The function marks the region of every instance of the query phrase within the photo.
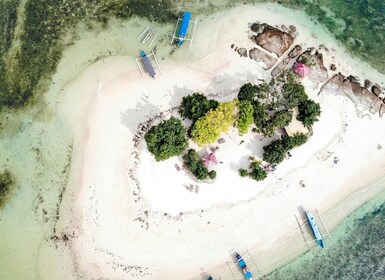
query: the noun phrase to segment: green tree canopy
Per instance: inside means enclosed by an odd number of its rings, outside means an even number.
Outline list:
[[[222,132],[226,132],[230,126],[234,123],[235,106],[234,102],[225,102],[219,104],[217,108],[206,113],[206,115],[196,121],[193,126],[191,132],[191,137],[199,146],[215,142],[219,137]]]
[[[241,87],[237,97],[239,101],[240,100],[246,100],[250,101],[254,100],[255,97],[257,92],[258,87],[255,85],[250,83],[246,83]]]
[[[290,150],[303,144],[307,142],[307,136],[301,133],[298,133],[291,137],[289,136],[285,136],[278,140],[273,141],[273,142],[268,145],[263,147],[264,151],[263,156],[263,160],[268,162],[277,164],[283,161],[285,157],[285,154]]]
[[[188,169],[197,179],[202,180],[206,179],[209,175],[211,179],[214,179],[216,175],[215,171],[210,173],[207,169],[203,162],[199,157],[198,153],[193,149],[189,149],[187,153],[183,156],[183,161],[185,165]]]
[[[284,96],[284,104],[286,108],[293,108],[296,106],[300,103],[308,99],[308,97],[306,93],[303,85],[298,83],[285,83],[282,88],[282,92]]]
[[[252,103],[253,109],[253,114],[254,122],[257,127],[257,128],[261,128],[269,119],[269,117],[267,109],[265,105],[256,100],[255,99]]]
[[[254,111],[253,106],[250,101],[246,100],[242,100],[238,102],[237,103],[238,111],[236,123],[236,126],[238,130],[240,135],[241,135],[245,134],[248,130],[251,124],[253,124],[254,119],[253,116]]]
[[[313,125],[317,120],[318,122],[318,117],[320,116],[321,112],[320,104],[315,102],[314,101],[309,99],[304,101],[300,103],[298,107],[299,109],[299,113],[297,116],[297,120],[301,121],[302,122],[304,126],[309,127]]]
[[[260,127],[259,131],[266,137],[271,137],[273,136],[276,129],[278,128],[287,126],[291,121],[292,117],[292,112],[291,112],[287,110],[282,110],[277,112],[269,119],[270,120],[264,122]]]
[[[260,181],[264,180],[267,176],[266,172],[262,167],[258,165],[253,165],[255,166],[252,166],[251,170],[249,174],[249,175],[253,180]]]
[[[172,117],[168,120],[166,120],[155,126],[151,127],[149,131],[145,135],[145,139],[149,150],[155,157],[156,161],[160,161],[165,160],[173,156],[182,154],[187,147],[188,144],[185,130],[180,120]]]
[[[179,112],[182,116],[193,120],[194,121],[195,121],[205,115],[210,109],[214,109],[218,106],[218,102],[217,101],[208,99],[207,97],[200,93],[194,93],[194,94],[186,96],[182,98],[182,102],[180,107]]]

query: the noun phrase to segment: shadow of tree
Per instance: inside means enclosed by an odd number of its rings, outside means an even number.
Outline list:
[[[138,102],[134,108],[130,108],[125,111],[121,113],[121,123],[125,126],[130,130],[132,134],[135,134],[138,127],[140,123],[145,122],[150,119],[156,117],[161,116],[162,112],[160,108],[148,102],[148,101],[145,97],[141,97],[143,102]]]

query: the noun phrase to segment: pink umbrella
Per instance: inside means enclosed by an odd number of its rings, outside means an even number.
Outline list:
[[[214,165],[218,163],[216,158],[214,154],[215,153],[210,153],[203,157],[203,159],[202,159],[206,167],[209,168]]]
[[[309,67],[302,63],[298,63],[294,70],[294,71],[303,78],[308,74],[310,70]]]

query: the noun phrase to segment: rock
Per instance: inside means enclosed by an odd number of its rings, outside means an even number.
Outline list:
[[[330,69],[330,70],[335,71],[337,70],[335,69],[337,69],[335,64],[331,64]]]
[[[297,45],[289,52],[288,57],[290,58],[294,58],[300,54],[302,50],[302,47],[299,45]]]
[[[365,87],[361,87],[360,83],[355,81],[349,81],[349,79],[339,73],[335,75],[331,80],[322,87],[321,92],[325,93],[329,93],[335,95],[342,95],[348,97],[354,104],[357,109],[357,113],[362,116],[362,113],[367,111],[373,114],[378,114],[382,107],[381,100],[375,95],[367,89]]]
[[[350,75],[346,78],[351,82],[359,82],[358,78],[352,75]]]
[[[238,54],[242,57],[247,57],[247,49],[245,48],[238,48],[237,50]]]
[[[263,30],[265,26],[265,24],[253,23],[250,28],[251,28],[252,31],[257,33],[261,33]]]
[[[231,47],[232,50],[234,48],[234,44],[232,44]]]
[[[295,26],[294,25],[290,25],[289,28],[292,32],[296,32],[297,31]]]
[[[372,82],[370,80],[366,79],[364,81],[364,85],[367,89],[368,88],[372,85]]]
[[[254,48],[249,51],[249,55],[250,59],[252,59],[258,62],[262,62],[264,64],[263,68],[266,70],[269,69],[276,64],[277,61],[278,60],[265,52],[257,48]]]
[[[293,42],[294,38],[288,33],[287,33],[269,25],[265,25],[263,31],[257,35],[251,38],[260,46],[269,52],[276,53],[280,57],[289,49]]]
[[[377,96],[379,96],[381,94],[381,90],[379,85],[376,84],[372,86],[371,91],[371,92]]]

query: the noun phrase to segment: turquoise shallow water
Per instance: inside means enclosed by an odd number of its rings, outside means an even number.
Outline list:
[[[275,271],[265,278],[270,280],[313,279],[385,279],[385,192],[381,192],[378,196],[355,211],[347,218],[331,233],[332,239],[326,239],[326,246],[324,250],[316,247],[287,265]]]

